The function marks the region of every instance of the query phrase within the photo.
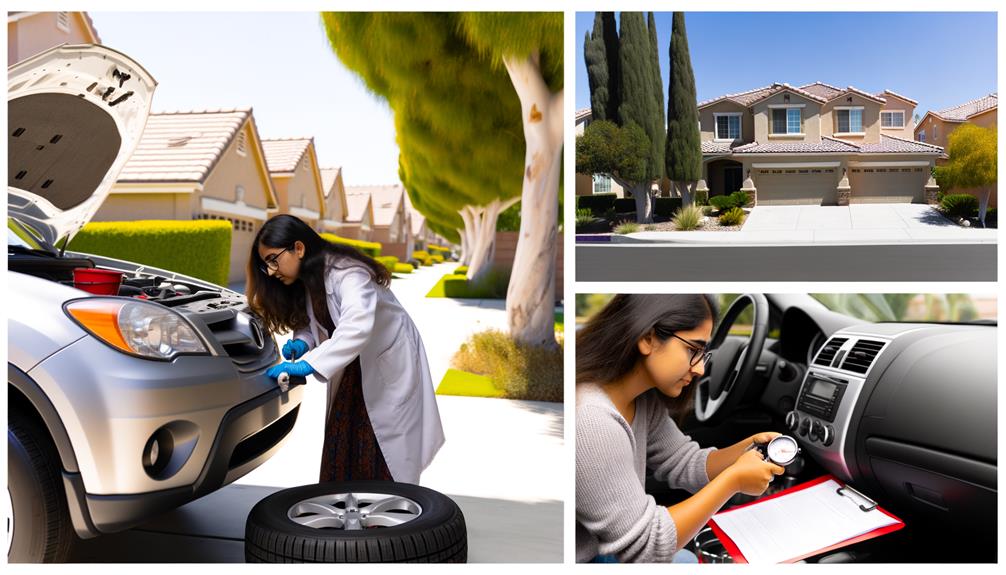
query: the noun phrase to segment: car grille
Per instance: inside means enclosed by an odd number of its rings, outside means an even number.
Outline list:
[[[255,316],[234,308],[200,312],[199,318],[207,327],[212,335],[223,348],[240,373],[251,373],[261,371],[276,363],[278,356],[274,341]]]

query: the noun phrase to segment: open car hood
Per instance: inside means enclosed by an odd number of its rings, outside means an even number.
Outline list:
[[[8,68],[8,213],[50,245],[61,248],[90,220],[108,195],[119,173],[137,145],[146,123],[156,82],[146,70],[122,53],[100,45],[61,45],[16,64]]]

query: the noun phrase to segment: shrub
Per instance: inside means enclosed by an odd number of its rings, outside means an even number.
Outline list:
[[[382,248],[381,243],[343,238],[334,234],[326,233],[321,233],[320,236],[330,242],[339,244],[348,245],[357,249],[361,252],[373,258],[380,257]]]
[[[720,212],[726,211],[735,206],[732,198],[729,196],[720,195],[709,198],[709,205],[710,205]]]
[[[430,258],[432,262],[437,264],[442,263],[445,261],[443,256],[439,254],[431,254]]]
[[[412,265],[407,263],[396,263],[393,270],[394,273],[407,274],[413,273],[414,269]]]
[[[451,274],[443,276],[433,288],[427,293],[426,297],[442,297],[460,299],[505,299],[510,277],[510,268],[502,269],[494,267],[485,272],[478,280],[473,282],[469,281],[465,275]]]
[[[708,191],[704,190],[697,190],[694,195],[694,203],[700,206],[704,206],[708,204],[709,199],[708,195]]]
[[[393,256],[380,256],[374,259],[383,265],[391,272],[395,272],[395,267],[399,262],[398,258]]]
[[[694,230],[700,226],[703,217],[701,207],[693,205],[681,208],[677,211],[672,219],[675,229],[682,231]]]
[[[715,210],[716,209],[712,206],[706,205],[701,207],[703,215],[708,216],[712,215],[712,214]]]
[[[453,358],[452,365],[457,369],[490,377],[495,386],[503,390],[505,398],[529,400],[563,402],[563,354],[562,345],[554,349],[529,346],[517,343],[505,333],[495,330],[487,330],[473,335],[459,350]]]
[[[625,213],[632,213],[636,211],[635,198],[619,198],[614,201],[614,206],[616,213],[624,214]]]
[[[431,252],[439,252],[446,257],[448,255],[451,253],[451,249],[449,247],[431,244],[427,246],[426,251]]]
[[[719,217],[719,224],[722,226],[732,226],[739,225],[745,219],[745,214],[743,210],[738,207],[733,207],[726,211],[721,213]]]
[[[639,226],[637,223],[625,221],[619,224],[615,227],[613,231],[618,234],[628,234],[637,232],[639,230]]]
[[[455,269],[453,273],[456,275],[466,275],[468,270],[468,266],[462,265]]]
[[[232,228],[228,221],[199,220],[193,221],[161,220],[143,220],[120,222],[96,222],[85,225],[69,244],[68,250],[93,254],[142,264],[194,277],[219,285],[227,285],[229,272]]]
[[[977,198],[969,194],[946,194],[943,199],[940,205],[943,212],[947,215],[954,218],[966,218],[976,216],[978,209],[978,202]]]
[[[432,259],[429,253],[425,251],[419,250],[421,251],[413,251],[412,258],[420,262],[423,266],[428,266],[432,265]]]
[[[578,226],[588,224],[592,222],[594,218],[593,213],[590,209],[582,209],[578,208],[576,211],[576,225]]]
[[[597,216],[602,216],[608,210],[614,207],[614,203],[617,195],[613,193],[607,193],[605,194],[598,194],[587,196],[577,196],[576,207],[578,212],[581,209],[589,209],[591,213]]]
[[[659,197],[654,200],[653,211],[655,215],[670,218],[676,211],[682,207],[682,202],[681,198],[669,198]]]
[[[747,192],[737,190],[728,196],[733,200],[734,207],[742,208],[748,205],[750,201],[750,197]]]

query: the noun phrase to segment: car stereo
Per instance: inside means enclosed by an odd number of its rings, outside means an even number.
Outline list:
[[[825,375],[813,371],[808,374],[797,403],[797,410],[814,415],[827,422],[834,422],[839,405],[849,383],[847,379]]]

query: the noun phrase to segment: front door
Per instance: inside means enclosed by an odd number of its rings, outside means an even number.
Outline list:
[[[742,166],[728,166],[724,168],[724,177],[725,185],[724,194],[728,195],[741,189],[743,180],[742,175]]]

